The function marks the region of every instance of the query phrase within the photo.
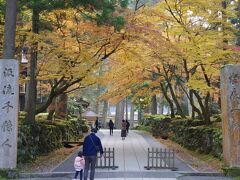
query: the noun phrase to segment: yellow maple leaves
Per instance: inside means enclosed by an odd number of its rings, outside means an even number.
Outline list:
[[[104,85],[109,85],[108,91],[101,97],[110,100],[117,101],[133,92],[137,84],[139,85],[145,82],[148,84],[147,88],[138,89],[141,95],[144,90],[147,94],[159,93],[159,83],[164,81],[166,75],[172,78],[171,83],[175,83],[179,81],[184,84],[185,88],[194,89],[203,93],[214,91],[217,89],[216,85],[219,80],[219,70],[222,65],[227,62],[236,62],[238,56],[237,53],[226,47],[226,43],[223,41],[233,42],[235,37],[234,32],[234,28],[230,22],[223,18],[222,14],[232,17],[236,14],[229,10],[233,10],[233,6],[231,3],[225,10],[222,6],[221,1],[217,0],[210,1],[204,0],[188,0],[184,1],[172,0],[166,0],[153,7],[143,9],[128,16],[128,24],[125,29],[126,39],[121,45],[120,50],[109,59],[109,64],[111,71],[105,74],[101,79]],[[163,67],[167,65],[168,74],[164,74]],[[158,78],[152,78],[153,72],[158,74]],[[158,68],[160,72],[153,70],[154,66]],[[149,90],[154,93],[148,93]],[[170,66],[174,67],[174,71]]]

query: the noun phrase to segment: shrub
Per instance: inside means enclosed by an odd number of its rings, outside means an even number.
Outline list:
[[[204,125],[205,122],[203,120],[195,119],[175,119],[172,121],[172,125],[179,126],[184,126],[191,127],[200,126]]]
[[[133,129],[138,130],[144,131],[151,132],[151,130],[150,126],[139,125],[137,126]]]
[[[173,140],[180,144],[189,149],[198,151],[204,153],[210,154],[221,159],[222,157],[222,134],[221,129],[208,126],[205,126],[203,121],[197,119],[193,120],[189,119],[170,119],[169,117],[165,118],[162,116],[147,115],[149,116],[146,116],[147,120],[151,126],[151,131],[153,136],[159,136],[164,139],[169,137]]]
[[[162,115],[158,115],[146,114],[144,116],[144,121],[143,125],[148,126],[150,126],[152,121],[155,120],[160,120],[165,118],[169,116]]]
[[[28,125],[21,123],[19,124],[18,135],[18,163],[24,163],[36,159],[37,155],[45,154],[50,152],[62,146],[62,140],[73,140],[78,139],[82,137],[82,132],[86,132],[88,130],[86,126],[84,121],[71,120],[65,121],[63,120],[53,121],[40,120],[33,125]]]
[[[81,129],[82,129],[83,134],[84,133],[86,133],[90,130],[89,129],[88,125],[84,124],[83,124]]]
[[[48,113],[41,113],[37,115],[36,116],[36,120],[38,121],[42,121],[47,119]]]
[[[221,160],[222,154],[222,138],[221,134],[222,134],[220,130],[215,128],[210,128],[203,126],[197,127],[193,127],[179,126],[174,129],[174,130],[172,139],[178,143],[189,149],[194,150],[200,151],[200,152],[208,154],[210,153],[216,157],[220,158]]]
[[[154,119],[150,121],[151,123],[151,129],[153,136],[159,137],[157,136],[159,136],[164,139],[167,139],[169,136],[170,129],[170,125],[171,119],[169,118],[165,118],[161,119]]]
[[[223,171],[226,176],[235,177],[239,177],[240,175],[240,168],[238,167],[225,167],[224,166]]]

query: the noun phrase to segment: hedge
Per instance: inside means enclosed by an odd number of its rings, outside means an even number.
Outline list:
[[[84,121],[71,120],[63,121],[65,120],[59,121],[38,121],[33,125],[27,125],[22,123],[21,119],[19,120],[18,137],[18,163],[24,163],[36,159],[37,155],[46,154],[62,146],[62,141],[68,139],[68,140],[81,138],[83,137],[82,133],[88,131],[88,128]]]
[[[213,156],[220,158],[222,157],[222,137],[221,132],[219,129],[213,128],[203,127],[205,126],[193,127],[179,126],[174,128],[173,135],[171,138],[173,140],[187,148],[192,150],[196,150],[203,153],[215,155]]]
[[[159,136],[164,139],[169,138],[183,146],[189,149],[198,151],[202,153],[211,154],[216,157],[222,159],[222,134],[221,129],[212,127],[204,126],[203,120],[179,119],[172,119],[168,117],[158,116],[151,115],[151,116],[147,115],[145,121],[150,125],[152,134],[154,136]]]

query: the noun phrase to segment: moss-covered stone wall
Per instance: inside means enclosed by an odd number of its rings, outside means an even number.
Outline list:
[[[83,137],[83,133],[87,132],[88,128],[84,121],[78,121],[77,119],[53,121],[39,120],[33,125],[28,125],[23,123],[23,116],[20,115],[19,125],[18,132],[18,163],[24,163],[36,159],[37,155],[46,154],[62,146],[63,146],[62,141],[76,141]]]

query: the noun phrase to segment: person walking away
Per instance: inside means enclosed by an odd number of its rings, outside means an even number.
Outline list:
[[[82,151],[80,151],[79,150],[78,155],[75,159],[74,163],[74,167],[76,172],[75,173],[74,179],[72,180],[77,180],[77,177],[79,173],[80,175],[80,180],[82,180],[84,165],[85,167],[85,162]]]
[[[99,121],[97,116],[95,123],[95,127],[98,131],[99,129]]]
[[[128,135],[130,124],[128,120],[126,120],[126,132]]]
[[[95,128],[93,128],[88,136],[85,137],[83,144],[83,156],[85,156],[85,161],[84,176],[84,180],[87,180],[88,176],[88,172],[90,167],[91,167],[90,178],[90,180],[94,180],[95,171],[95,167],[97,158],[97,154],[99,151],[102,158],[103,152],[102,144],[100,138],[95,135],[96,132],[97,134],[97,129]]]
[[[111,118],[109,122],[110,136],[114,134],[113,133],[114,124],[112,120]]]
[[[122,122],[121,127],[122,125],[121,130],[121,134],[122,140],[125,140],[126,134],[126,130],[127,124],[125,120],[122,120]]]

